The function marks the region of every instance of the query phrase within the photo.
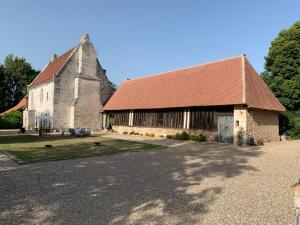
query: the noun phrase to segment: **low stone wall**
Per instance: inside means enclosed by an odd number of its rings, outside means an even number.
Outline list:
[[[279,114],[278,112],[267,110],[251,109],[250,108],[249,113],[247,120],[247,135],[250,137],[254,137],[255,140],[270,141],[277,141],[280,139],[279,134]]]
[[[153,134],[156,136],[154,137],[159,137],[169,135],[174,135],[177,133],[181,133],[184,131],[186,131],[188,133],[195,133],[193,134],[201,133],[205,135],[208,141],[215,141],[217,136],[217,131],[212,131],[194,130],[190,130],[175,128],[169,128],[149,127],[137,127],[123,126],[119,126],[113,125],[112,129],[121,134],[124,132],[129,132],[127,133],[133,132],[145,135],[148,134]]]

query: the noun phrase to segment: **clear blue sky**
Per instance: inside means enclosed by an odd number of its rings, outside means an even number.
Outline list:
[[[97,50],[100,62],[107,71],[110,80],[118,84],[127,78],[132,78],[202,63],[217,59],[238,55],[245,53],[259,73],[263,70],[264,60],[271,42],[281,29],[289,27],[300,18],[300,1],[278,0],[251,0],[246,1],[238,0],[214,0],[200,1],[156,0],[116,1],[112,0],[102,1],[64,1],[60,0],[42,1],[21,0],[17,1],[1,1],[0,10],[0,63],[8,53],[24,57],[37,69],[41,69],[50,59],[53,53],[60,54],[77,44],[83,33],[89,33],[92,41]]]

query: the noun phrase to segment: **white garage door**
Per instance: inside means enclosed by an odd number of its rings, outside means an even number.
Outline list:
[[[233,116],[225,115],[221,115],[223,116],[218,116],[218,141],[223,142],[229,143],[233,143],[233,133],[234,133],[233,129],[234,123]]]

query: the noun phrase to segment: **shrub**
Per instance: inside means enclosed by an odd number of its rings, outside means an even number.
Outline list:
[[[124,130],[123,135],[127,135],[128,133],[129,132],[125,131]]]
[[[181,133],[176,133],[176,134],[173,138],[173,139],[178,140],[190,140],[190,135],[186,132],[185,131]]]
[[[145,136],[154,137],[155,137],[155,134],[152,134],[146,133]]]
[[[164,135],[159,135],[159,138],[164,138]]]
[[[137,132],[134,132],[134,135],[141,135]]]
[[[239,146],[241,146],[243,144],[243,140],[245,132],[243,128],[240,128],[238,132],[237,133],[237,143],[235,143]]]
[[[206,136],[201,133],[200,134],[194,135],[190,135],[190,139],[193,141],[202,142],[206,141]]]
[[[249,137],[247,141],[247,144],[251,146],[255,146],[256,145],[255,140],[253,137]]]
[[[0,117],[0,129],[7,129],[22,128],[23,116],[22,112],[18,111],[14,111],[7,113],[1,116]]]
[[[166,135],[166,138],[169,139],[173,139],[175,137],[172,135]]]
[[[134,131],[132,131],[128,134],[133,135],[134,133]]]

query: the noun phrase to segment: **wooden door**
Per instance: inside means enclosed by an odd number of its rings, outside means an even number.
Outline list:
[[[234,131],[233,129],[234,127],[234,123],[233,116],[227,115],[220,115],[222,116],[218,116],[218,141],[228,143],[233,143],[234,136],[233,138]]]

